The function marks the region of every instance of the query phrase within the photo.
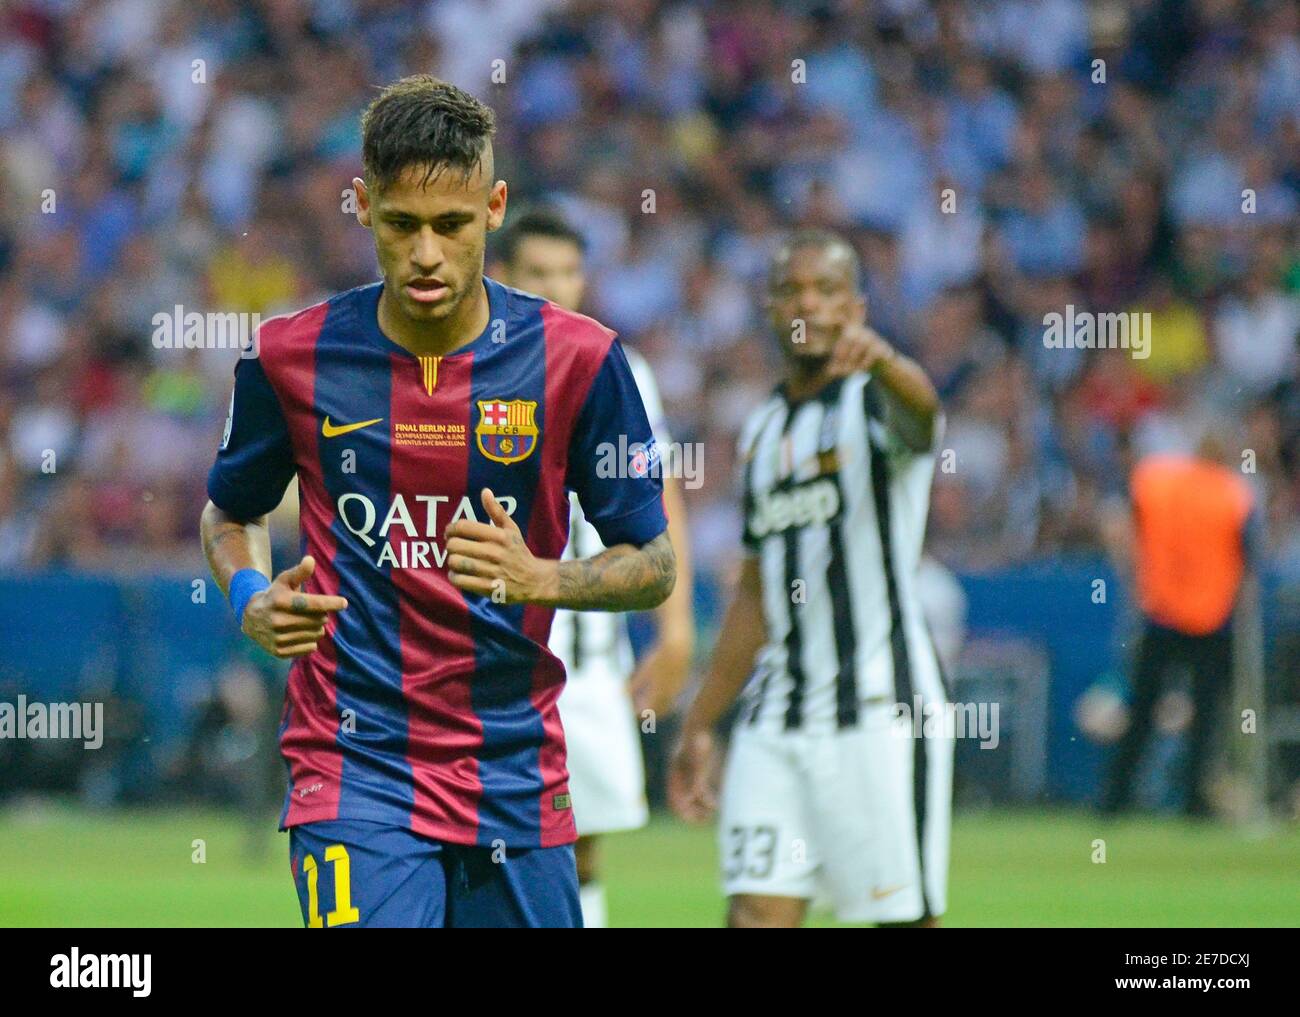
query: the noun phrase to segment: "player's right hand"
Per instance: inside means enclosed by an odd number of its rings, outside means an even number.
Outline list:
[[[881,360],[893,355],[895,351],[875,330],[864,324],[850,324],[844,328],[839,339],[833,348],[828,368],[831,377],[845,377],[853,373],[872,370]]]
[[[305,593],[301,588],[314,571],[315,563],[311,556],[305,556],[299,563],[276,576],[269,587],[250,598],[243,613],[242,631],[268,652],[279,658],[296,658],[313,652],[324,633],[330,613],[347,609],[348,603],[344,597]]]
[[[670,806],[679,817],[689,822],[702,822],[708,820],[716,809],[718,766],[714,734],[707,729],[687,728],[678,743],[671,759],[668,777],[668,797]]]

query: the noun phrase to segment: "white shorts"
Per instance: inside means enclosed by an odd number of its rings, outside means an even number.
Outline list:
[[[719,804],[719,843],[726,896],[745,894],[799,898],[832,905],[839,920],[851,922],[909,922],[945,911],[951,813],[953,738],[913,738],[910,723],[893,717],[893,705],[866,710],[858,727],[816,734],[768,732],[740,725],[734,729]]]
[[[649,814],[645,791],[645,773],[635,709],[625,680],[611,670],[589,667],[570,674],[558,702],[566,742],[570,790],[578,835],[583,836],[635,829],[646,825]]]

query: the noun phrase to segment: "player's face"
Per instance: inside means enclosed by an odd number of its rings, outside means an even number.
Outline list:
[[[580,307],[585,289],[585,278],[582,253],[577,245],[563,238],[540,236],[529,236],[522,239],[508,268],[510,285],[539,295],[569,310],[576,310]]]
[[[769,311],[771,323],[786,356],[795,360],[827,358],[846,326],[863,320],[865,316],[865,301],[855,286],[851,267],[846,258],[832,248],[806,247],[793,250],[785,261],[777,267],[769,286]]]
[[[432,321],[450,318],[481,283],[487,233],[500,227],[506,208],[506,182],[493,180],[490,153],[467,179],[455,170],[445,171],[423,184],[424,168],[411,166],[395,182],[371,192],[359,178],[353,181],[358,195],[358,220],[373,231],[378,261],[387,292],[398,311],[412,321]]]

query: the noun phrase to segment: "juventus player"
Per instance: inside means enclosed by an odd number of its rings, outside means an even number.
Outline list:
[[[568,677],[558,703],[568,748],[569,783],[579,838],[576,850],[581,905],[585,928],[605,927],[607,906],[599,874],[597,835],[640,828],[649,820],[637,718],[646,709],[660,715],[670,711],[686,680],[695,641],[686,515],[680,489],[672,478],[664,476],[664,501],[677,560],[677,585],[656,613],[657,639],[635,669],[625,616],[616,613],[556,611],[548,647],[563,661]],[[538,294],[569,310],[578,310],[585,288],[583,237],[558,215],[538,208],[519,215],[503,233],[495,276],[517,288]],[[629,348],[626,355],[662,455],[669,445],[660,395],[647,361]],[[570,497],[570,539],[562,559],[585,558],[604,549],[598,534],[585,517],[576,495]]]
[[[949,737],[912,737],[913,726],[895,704],[914,710],[915,694],[936,707],[946,701],[939,663],[917,599],[917,576],[933,467],[932,451],[941,421],[937,394],[920,368],[867,328],[857,260],[851,246],[829,231],[799,231],[777,251],[769,277],[769,312],[787,364],[783,381],[741,430],[745,556],[707,676],[686,715],[670,778],[671,804],[685,819],[703,820],[713,809],[714,729],[744,688],[722,781],[718,832],[732,927],[793,927],[801,923],[812,900],[828,897],[841,921],[934,926],[945,905],[953,743]],[[848,336],[866,345],[868,369],[837,376],[831,353]]]

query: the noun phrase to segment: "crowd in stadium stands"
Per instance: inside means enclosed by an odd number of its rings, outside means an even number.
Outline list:
[[[1267,518],[1267,554],[1275,566],[1300,575],[1300,384],[1300,7],[1288,0],[935,0],[621,0],[617,3],[550,0],[17,0],[0,13],[0,569],[52,564],[129,570],[175,565],[204,575],[195,526],[230,390],[232,351],[156,349],[153,316],[173,309],[281,313],[377,277],[371,239],[350,214],[346,189],[359,169],[359,115],[379,84],[416,71],[452,79],[498,111],[497,167],[515,202],[554,204],[589,237],[590,311],[648,357],[658,372],[675,440],[703,443],[703,483],[688,489],[698,568],[717,573],[739,547],[733,447],[740,421],[774,383],[777,354],[762,317],[764,264],[775,238],[790,225],[828,225],[848,233],[861,253],[874,326],[922,362],[940,387],[948,417],[931,516],[931,550],[955,568],[982,569],[1048,554],[1097,553],[1100,505],[1121,493],[1132,460],[1153,449],[1190,448],[1208,427],[1242,449]],[[1044,318],[1075,312],[1150,312],[1150,353],[1046,347]]]

